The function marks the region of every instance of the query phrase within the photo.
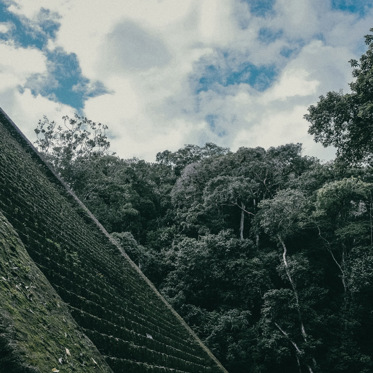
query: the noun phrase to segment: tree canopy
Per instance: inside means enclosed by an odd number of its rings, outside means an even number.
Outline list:
[[[174,152],[166,150],[159,152],[155,164],[136,159],[124,160],[110,153],[104,126],[81,118],[65,119],[68,128],[62,128],[44,118],[37,128],[38,146],[87,206],[231,373],[255,372],[366,373],[373,371],[373,235],[372,107],[373,36],[367,36],[368,51],[357,61],[351,61],[356,79],[349,94],[330,92],[315,106],[311,106],[306,117],[311,123],[310,131],[318,142],[337,147],[339,160],[322,164],[318,159],[302,155],[302,144],[288,144],[267,149],[243,147],[234,152],[210,143],[204,146],[188,145]]]
[[[315,105],[311,105],[308,109],[308,113],[304,116],[311,124],[308,132],[313,135],[316,142],[320,142],[325,146],[334,145],[337,149],[337,156],[350,162],[373,162],[372,156],[373,152],[373,71],[373,35],[369,34],[364,37],[368,48],[366,52],[361,57],[359,61],[355,60],[351,60],[352,74],[355,79],[350,85],[351,93],[333,92],[329,92],[324,96],[320,96],[319,102]],[[373,32],[373,28],[369,31]]]
[[[105,124],[93,122],[87,118],[75,114],[74,119],[67,116],[62,117],[62,124],[59,124],[54,121],[50,121],[46,116],[39,120],[38,124],[34,131],[37,137],[35,144],[38,150],[44,154],[55,169],[66,178],[68,182],[70,168],[73,162],[77,159],[108,154],[110,143],[107,137],[106,132],[108,128]]]

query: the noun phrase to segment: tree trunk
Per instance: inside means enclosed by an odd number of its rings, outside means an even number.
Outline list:
[[[298,293],[296,289],[295,284],[291,276],[291,274],[288,266],[287,257],[287,249],[285,244],[281,236],[279,235],[278,234],[278,238],[283,248],[283,254],[282,256],[286,274],[292,287],[295,299],[297,311],[301,329],[301,333],[305,342],[307,342],[307,334],[306,334],[302,319],[300,308],[299,298]]]
[[[372,246],[373,248],[373,217],[372,213],[373,207],[372,197],[372,193],[370,193],[369,208],[369,214],[370,232],[370,246]]]
[[[332,258],[332,259],[338,268],[341,274],[341,279],[345,294],[347,293],[347,289],[346,276],[343,267],[343,262],[342,260],[342,265],[340,264],[339,263],[334,255],[330,245],[329,241],[321,235],[321,231],[318,225],[316,225],[318,230],[319,236],[326,244],[327,251],[328,251]]]
[[[297,310],[301,333],[304,341],[306,344],[307,340],[307,334],[304,326],[300,307],[299,296],[296,288],[295,283],[292,278],[289,268],[287,260],[287,249],[285,243],[282,238],[281,235],[277,236],[283,248],[283,255],[282,255],[284,267],[285,267],[285,271],[290,283],[293,291],[296,304],[296,308]],[[308,364],[307,367],[310,373],[314,373],[312,369]],[[312,358],[312,359],[314,366],[316,366],[316,362],[314,358]]]
[[[244,236],[243,237],[244,230],[245,210],[245,206],[241,201],[241,211],[240,228],[240,239],[243,240]]]
[[[278,323],[275,323],[275,325],[279,330],[290,342],[293,346],[295,350],[296,354],[297,365],[300,372],[301,372],[300,357],[304,355],[304,354],[297,345],[289,336],[279,325]],[[313,371],[311,367],[307,364],[306,364],[308,369],[310,373],[313,373]]]

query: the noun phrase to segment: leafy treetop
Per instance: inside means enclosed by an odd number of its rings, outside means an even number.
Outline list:
[[[373,162],[373,75],[373,35],[366,35],[364,39],[369,49],[361,56],[360,61],[354,60],[349,61],[353,69],[352,74],[355,79],[355,82],[350,83],[351,93],[343,94],[343,92],[329,92],[324,96],[320,96],[319,101],[315,106],[311,105],[308,109],[309,113],[305,115],[305,119],[311,123],[309,133],[313,135],[316,142],[320,142],[326,147],[332,145],[337,148],[337,156],[341,159],[353,163],[365,162],[369,163]],[[373,32],[373,28],[369,31]]]

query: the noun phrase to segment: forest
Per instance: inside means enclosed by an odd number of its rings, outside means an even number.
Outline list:
[[[309,133],[324,146],[334,146],[337,151],[336,160],[325,163],[302,154],[302,144],[287,144],[267,149],[242,147],[235,152],[212,143],[201,146],[188,144],[176,151],[161,150],[153,163],[137,159],[123,159],[110,152],[107,126],[77,115],[73,118],[64,117],[61,126],[45,117],[37,124],[35,145],[79,197],[222,363],[230,373],[311,372],[373,372],[373,35],[366,35],[367,51],[359,59],[350,61],[353,79],[350,93],[328,92],[309,108],[305,117],[310,124]]]

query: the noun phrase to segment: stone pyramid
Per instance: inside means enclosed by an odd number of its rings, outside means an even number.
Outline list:
[[[7,115],[0,109],[0,373],[93,372],[164,372],[227,372],[222,366],[117,244],[82,203],[47,164]]]

